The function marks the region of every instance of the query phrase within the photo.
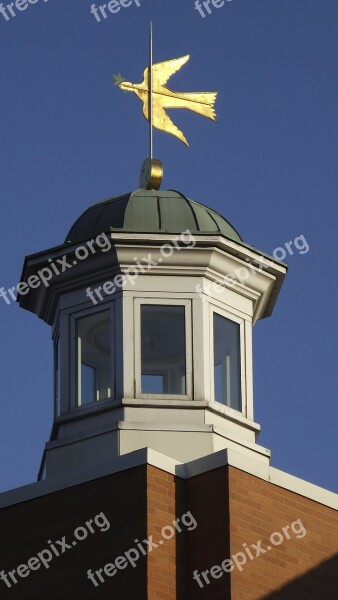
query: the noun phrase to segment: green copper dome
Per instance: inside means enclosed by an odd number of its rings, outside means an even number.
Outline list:
[[[144,233],[169,233],[176,234],[189,229],[192,234],[221,235],[234,241],[241,242],[241,237],[228,221],[218,213],[204,205],[189,199],[179,192],[171,190],[152,190],[138,189],[131,193],[105,200],[90,207],[77,219],[67,235],[66,242],[79,243],[107,231]]]

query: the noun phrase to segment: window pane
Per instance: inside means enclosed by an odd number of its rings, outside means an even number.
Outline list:
[[[54,349],[55,355],[55,411],[55,415],[56,417],[60,416],[61,412],[60,385],[60,358],[61,346],[59,338]]]
[[[111,398],[111,356],[110,311],[105,311],[79,319],[77,323],[78,369],[78,405],[80,406],[92,403],[107,398]]]
[[[93,367],[82,362],[81,367],[81,382],[82,400],[81,404],[88,404],[96,400],[96,369]]]
[[[143,374],[142,377],[142,393],[149,393],[164,394],[164,379],[163,375],[159,375]]]
[[[214,390],[215,400],[237,410],[241,411],[242,409],[240,382],[240,328],[239,324],[234,322],[214,313]]]
[[[186,395],[186,355],[185,332],[185,306],[141,305],[141,366],[142,374],[141,385],[142,393],[155,394],[165,394]]]

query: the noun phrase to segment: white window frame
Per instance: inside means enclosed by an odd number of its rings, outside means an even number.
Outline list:
[[[116,378],[115,351],[116,344],[115,333],[115,311],[114,302],[102,304],[99,309],[96,307],[82,310],[71,314],[70,317],[70,386],[71,396],[71,410],[79,411],[101,406],[101,403],[110,402],[115,400],[116,394],[115,386]],[[77,323],[79,319],[91,316],[106,311],[110,311],[110,332],[111,346],[110,351],[111,392],[111,396],[103,399],[94,401],[83,405],[79,404],[79,382],[81,375],[79,365],[78,339],[77,336]]]
[[[209,329],[210,333],[209,341],[210,343],[209,349],[210,353],[210,397],[212,402],[227,409],[234,411],[234,413],[241,414],[247,417],[247,401],[246,378],[246,350],[245,327],[245,320],[222,308],[217,305],[210,303]],[[240,325],[240,385],[241,401],[242,407],[241,411],[223,404],[215,400],[214,364],[214,313]]]
[[[135,361],[135,393],[137,398],[144,399],[177,400],[192,400],[192,299],[179,299],[155,298],[157,297],[145,298],[134,298],[135,345],[134,353]],[[141,305],[181,306],[185,308],[185,336],[186,358],[186,394],[182,395],[176,394],[148,394],[142,393],[141,380]]]

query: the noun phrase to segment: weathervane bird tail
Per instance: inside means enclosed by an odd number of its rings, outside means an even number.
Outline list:
[[[198,92],[194,93],[179,93],[179,96],[176,101],[168,102],[174,106],[166,106],[166,100],[163,104],[168,108],[185,108],[197,113],[210,119],[216,121],[216,113],[214,107],[217,97],[217,92]]]
[[[190,93],[180,92],[174,92],[165,86],[167,82],[173,74],[179,70],[189,59],[189,54],[182,57],[154,64],[151,71],[152,75],[152,89],[150,94],[150,87],[149,66],[144,71],[144,78],[142,84],[133,84],[122,80],[119,84],[120,89],[127,91],[133,91],[143,103],[143,113],[146,119],[150,121],[150,114],[151,112],[152,125],[156,128],[175,136],[187,145],[189,145],[182,131],[176,126],[168,115],[166,109],[180,108],[181,109],[187,109],[215,121],[216,117],[214,106],[217,96],[217,92],[194,92]],[[152,111],[150,111],[150,106],[152,96]]]

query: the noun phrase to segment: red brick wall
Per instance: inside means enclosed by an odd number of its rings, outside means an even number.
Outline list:
[[[204,598],[211,600],[229,599],[234,600],[338,600],[338,514],[334,510],[234,468],[224,467],[186,481],[187,491],[187,502],[198,522],[198,528],[188,540],[187,579],[187,599]],[[227,574],[218,569],[223,561],[232,559],[235,554],[237,563],[223,563],[230,569]],[[196,568],[203,588],[191,577]],[[210,573],[212,566],[217,578],[213,578]]]
[[[125,570],[118,571],[114,577],[106,578],[106,582],[96,588],[87,578],[87,569],[95,570],[103,567],[133,546],[135,538],[141,540],[147,537],[147,502],[146,467],[142,466],[106,477],[0,510],[0,570],[8,571],[19,566],[48,546],[47,540],[55,541],[65,536],[70,540],[74,539],[74,530],[102,511],[112,526],[105,534],[98,531],[73,548],[53,559],[48,570],[42,567],[25,578],[18,578],[18,584],[9,589],[0,581],[0,600],[59,600],[63,599],[82,600],[116,598],[120,600],[147,599],[147,574],[146,557],[141,558],[135,569],[130,566]]]
[[[164,539],[161,533],[163,528],[172,525],[173,521],[184,513],[184,484],[180,479],[175,483],[175,476],[150,466],[148,466],[148,536],[152,535],[154,541],[158,543],[159,547],[151,552],[148,559],[148,600],[176,600],[177,581],[181,572],[180,562],[182,558],[180,550],[182,542],[179,537],[185,537],[185,527],[180,534],[175,529],[175,536],[170,539]],[[164,529],[164,535],[168,538],[171,534],[170,529]]]
[[[250,544],[262,540],[264,550],[271,544],[272,550],[252,560],[248,559],[241,572],[236,568],[231,574],[231,600],[256,600],[266,598],[287,598],[291,600],[336,600],[338,596],[338,515],[336,511],[277,486],[261,480],[234,468],[229,468],[230,534],[230,554],[243,550],[243,543]],[[270,535],[275,532],[282,532],[282,528],[299,519],[306,530],[306,535],[298,540],[290,529],[291,540],[285,539],[279,546],[273,546],[269,541]],[[301,530],[294,526],[297,532]]]
[[[196,477],[186,482],[187,490],[187,503],[198,522],[198,529],[188,538],[187,575],[187,600],[202,598],[209,600],[283,600],[338,600],[338,515],[336,511],[265,481],[231,467],[223,467]],[[227,574],[219,568],[224,560],[231,559],[235,554],[238,567],[233,563],[224,563],[229,570]],[[191,577],[196,568],[203,588]],[[210,573],[212,566],[217,578],[213,578]]]
[[[188,600],[202,599],[211,600],[230,600],[230,578],[225,573],[221,579],[212,579],[209,586],[204,580],[204,587],[200,588],[198,584],[193,578],[193,572],[197,569],[199,573],[213,565],[221,563],[223,559],[229,556],[229,529],[228,472],[227,468],[220,468],[200,475],[186,481],[186,503],[197,521],[198,526],[187,539],[187,569],[186,573],[187,595]]]
[[[47,540],[54,542],[66,535],[67,543],[74,539],[74,530],[102,511],[112,526],[103,534],[97,528],[95,533],[51,561],[49,569],[41,568],[23,579],[17,576],[18,583],[14,584],[10,578],[11,589],[0,580],[0,600],[11,598],[18,600],[58,600],[65,598],[75,600],[117,598],[121,600],[185,600],[185,550],[186,528],[182,526],[182,532],[178,534],[172,522],[185,513],[185,482],[165,472],[150,466],[143,466],[96,480],[0,510],[0,569],[7,573],[30,559],[48,546]],[[150,540],[159,546],[143,557],[142,552],[135,568],[129,566],[110,578],[102,572],[105,582],[96,587],[87,579],[87,569],[95,572],[136,546],[135,541]],[[176,534],[171,538],[171,530],[162,528],[172,527]],[[142,544],[145,550],[148,545]]]
[[[123,600],[313,600],[338,600],[338,520],[336,511],[231,467],[222,467],[185,481],[151,466],[142,466],[0,510],[0,570],[11,571],[47,547],[47,540],[56,541],[67,535],[67,541],[74,539],[74,530],[102,511],[112,525],[106,533],[97,532],[52,561],[49,569],[41,568],[8,589],[0,580],[0,598],[20,600],[101,599],[116,598]],[[135,539],[142,541],[150,537],[158,547],[139,559],[135,568],[130,566],[111,577],[105,576],[105,582],[96,587],[87,579],[87,569],[98,570],[135,546]],[[299,519],[306,530],[306,535],[300,539],[289,529],[289,538],[251,561],[244,548],[257,552],[250,546],[261,540],[264,550],[269,544],[269,538],[274,531],[286,536],[281,529]],[[236,568],[216,579],[209,574],[211,568],[238,553],[242,552],[246,561],[241,571]],[[191,531],[184,527],[170,539],[164,539],[163,530],[188,511],[196,518],[197,528]],[[200,574],[205,570],[210,583],[201,588],[193,578],[195,569]]]

